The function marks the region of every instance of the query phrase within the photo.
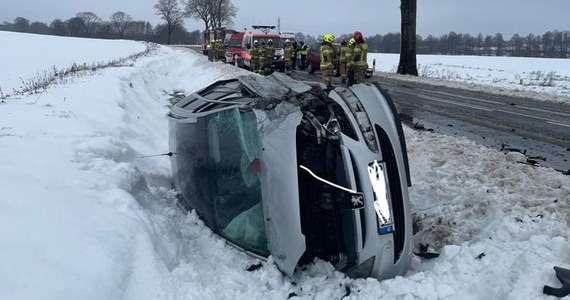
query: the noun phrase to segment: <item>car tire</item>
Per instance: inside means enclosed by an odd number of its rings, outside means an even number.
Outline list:
[[[315,71],[313,64],[310,60],[309,62],[308,60],[306,68],[308,73],[311,74],[313,74]]]

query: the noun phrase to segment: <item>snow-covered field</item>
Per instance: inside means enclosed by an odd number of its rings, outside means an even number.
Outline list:
[[[409,152],[413,186],[410,190],[413,211],[419,230],[414,242],[427,243],[441,251],[441,257],[431,260],[414,259],[410,270],[406,276],[383,281],[347,278],[320,260],[289,278],[282,275],[270,261],[251,273],[245,269],[259,261],[235,250],[205,227],[194,213],[185,215],[176,207],[168,157],[157,155],[168,152],[168,129],[166,116],[169,106],[169,95],[175,91],[192,92],[218,79],[233,77],[247,72],[230,66],[207,61],[205,57],[192,52],[161,47],[153,55],[141,58],[128,66],[88,71],[49,88],[41,94],[11,97],[0,102],[0,299],[288,299],[351,299],[553,299],[542,294],[543,285],[559,286],[552,268],[556,265],[570,269],[570,178],[551,169],[518,164],[518,153],[503,154],[465,139],[405,129]],[[31,74],[53,64],[60,68],[90,60],[103,60],[128,56],[146,47],[138,42],[61,38],[0,32],[0,86],[5,87],[5,79]],[[46,62],[47,56],[40,48],[33,52],[18,51],[38,44],[62,54],[69,59]]]
[[[420,78],[416,77],[397,76],[400,79],[426,82],[424,83],[473,89],[489,92],[529,97],[544,101],[561,102],[570,104],[570,59],[554,59],[507,57],[473,56],[425,55],[417,55],[418,71]],[[375,59],[377,75],[384,76],[394,76],[398,66],[399,54],[371,53],[368,57],[368,62],[371,67]]]

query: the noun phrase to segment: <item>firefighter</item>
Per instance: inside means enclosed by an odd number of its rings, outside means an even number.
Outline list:
[[[265,51],[266,62],[265,63],[265,75],[269,75],[272,73],[271,64],[272,63],[275,50],[272,39],[269,39],[266,46]]]
[[[263,42],[262,40],[261,45],[259,48],[259,59],[257,73],[261,75],[266,75],[265,72],[265,66],[267,61],[266,54],[266,45],[264,41]]]
[[[306,65],[305,65],[307,53],[308,51],[307,46],[302,40],[300,43],[299,54],[300,52],[300,69],[305,71]]]
[[[295,70],[297,69],[299,64],[298,65],[299,51],[299,46],[295,40],[292,45],[292,46],[294,50],[292,62],[292,69]]]
[[[352,57],[352,55],[348,53],[352,50],[351,49],[348,45],[347,41],[344,38],[341,43],[340,49],[339,62],[339,69],[341,77],[341,83],[346,83],[347,77],[348,65],[347,65],[350,60]]]
[[[289,39],[285,39],[284,54],[284,66],[285,72],[288,76],[292,74],[292,62],[294,57],[294,53],[295,51],[292,45],[291,44]]]
[[[254,72],[259,74],[260,53],[259,41],[258,40],[254,40],[253,45],[253,47],[251,51],[251,55],[250,70]]]
[[[218,42],[218,59],[221,61],[225,62],[225,48],[224,41],[221,39],[219,39]]]
[[[214,57],[214,61],[218,61],[219,59],[219,44],[217,39],[214,39],[213,42],[213,49],[212,47]]]
[[[367,63],[367,51],[368,47],[366,42],[364,40],[361,31],[355,31],[353,37],[355,41],[354,54],[354,60],[355,66],[354,64],[355,79],[356,83],[364,83],[366,70],[368,66]]]
[[[348,43],[348,49],[346,53],[347,69],[347,86],[351,86],[354,82],[355,81],[354,76],[354,50],[356,42],[355,42],[354,38],[351,38]]]
[[[323,41],[320,48],[320,57],[321,59],[320,64],[320,68],[322,72],[322,79],[324,84],[328,87],[332,87],[332,68],[334,67],[333,62],[334,51],[332,44],[335,39],[334,35],[328,33],[323,36]]]

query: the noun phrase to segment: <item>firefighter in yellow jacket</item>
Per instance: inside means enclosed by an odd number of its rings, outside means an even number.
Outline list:
[[[290,75],[292,74],[293,61],[295,49],[293,47],[289,39],[285,39],[284,54],[284,59],[283,57],[284,63],[285,74]]]
[[[342,40],[340,48],[339,63],[339,68],[341,79],[341,83],[346,83],[349,64],[353,59],[353,54],[352,56],[353,48],[349,47],[349,46],[346,40]]]
[[[354,38],[351,38],[348,43],[348,51],[346,52],[347,70],[347,86],[350,86],[355,83],[354,68],[355,65],[354,60],[354,50],[356,42],[355,42]]]
[[[268,39],[267,44],[265,48],[265,56],[266,60],[265,65],[265,75],[270,75],[272,72],[271,65],[275,51],[275,49],[273,45],[273,41],[272,39]]]
[[[366,42],[364,40],[361,31],[355,31],[353,37],[355,41],[354,54],[354,65],[355,77],[356,83],[364,83],[366,70],[368,66],[367,63],[367,51],[368,47]]]
[[[251,53],[250,70],[256,73],[259,73],[260,53],[259,41],[258,40],[254,40],[252,50],[251,48]]]
[[[334,35],[328,33],[323,36],[323,41],[320,50],[320,68],[322,72],[322,77],[323,83],[329,87],[332,86],[332,70],[334,66],[333,64],[334,50],[332,44],[335,39]]]

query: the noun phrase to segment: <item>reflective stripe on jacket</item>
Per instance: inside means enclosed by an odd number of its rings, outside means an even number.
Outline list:
[[[307,55],[307,46],[305,43],[302,47],[301,45],[300,51],[300,55]]]
[[[367,65],[367,44],[364,42],[358,42],[355,44],[354,53],[354,62],[358,65]]]
[[[320,68],[323,69],[327,69],[332,67],[333,62],[333,54],[334,50],[330,44],[323,44],[320,49],[320,57],[321,59],[320,64]]]

